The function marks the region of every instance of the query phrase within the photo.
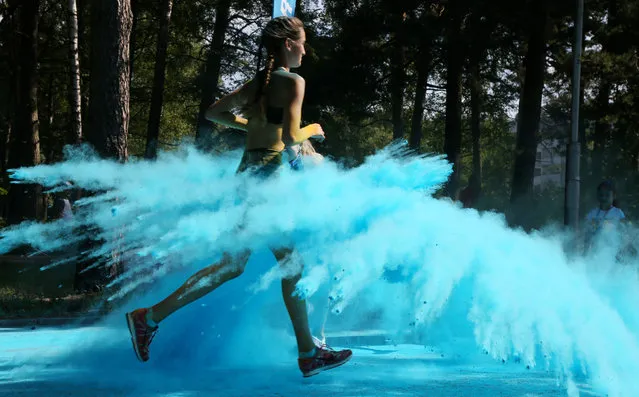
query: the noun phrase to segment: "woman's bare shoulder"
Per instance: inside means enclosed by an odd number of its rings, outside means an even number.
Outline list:
[[[305,81],[301,76],[295,73],[284,71],[286,70],[278,70],[272,73],[276,77],[270,81],[275,82],[275,89],[283,93],[286,101],[292,101],[304,97],[305,87]]]
[[[273,75],[277,76],[277,78],[291,85],[291,86],[295,85],[302,84],[304,83],[304,79],[299,74],[292,72],[283,70],[279,70],[275,71],[274,70]]]

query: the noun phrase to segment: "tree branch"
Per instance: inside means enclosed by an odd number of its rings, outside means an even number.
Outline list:
[[[239,19],[243,21],[248,24],[255,23],[261,19],[261,17],[256,17],[252,19],[250,18],[248,18],[240,14],[233,14],[229,19],[229,24],[234,21],[234,20]]]
[[[240,51],[245,52],[249,54],[257,56],[258,54],[257,52],[249,49],[232,44],[224,44],[224,47],[237,50]]]
[[[257,24],[256,22],[252,22],[244,25],[240,28],[236,28],[232,26],[228,27],[232,30],[236,30],[235,31],[243,33],[244,29],[245,29],[253,24]]]

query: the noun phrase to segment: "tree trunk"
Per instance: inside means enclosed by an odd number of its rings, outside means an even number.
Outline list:
[[[491,27],[482,16],[482,10],[474,9],[472,17],[472,33],[469,66],[470,105],[471,119],[472,163],[472,173],[469,183],[470,191],[474,193],[473,202],[481,195],[482,173],[481,148],[481,133],[482,111],[483,100],[482,93],[482,85],[481,66],[484,56],[486,47],[490,40]]]
[[[463,52],[461,38],[461,18],[457,10],[452,10],[449,20],[447,47],[447,70],[446,93],[446,109],[444,151],[449,162],[453,163],[453,172],[449,179],[446,188],[447,194],[452,200],[457,200],[459,189],[460,167],[461,135],[461,82],[463,63]]]
[[[136,38],[137,38],[136,32],[139,18],[139,6],[138,2],[141,0],[131,0],[132,23],[131,27],[131,31],[129,45],[129,82],[130,90],[133,85],[134,69],[135,55],[135,50],[137,42]]]
[[[86,65],[90,65],[90,45],[87,33],[89,29],[86,27],[91,25],[87,23],[87,16],[89,16],[90,6],[90,2],[93,0],[77,0],[77,6],[78,38],[79,56],[81,65],[85,65],[83,70],[87,69]],[[86,128],[89,118],[88,114],[89,110],[90,80],[90,73],[86,73],[82,74],[82,69],[80,69],[80,73],[81,80],[80,84],[81,90],[81,112],[82,126]],[[86,141],[86,131],[83,131],[82,142]]]
[[[470,63],[470,90],[471,124],[472,152],[472,173],[471,184],[474,184],[473,189],[477,189],[478,192],[481,188],[482,173],[481,158],[481,110],[482,96],[481,98],[482,87],[479,62],[479,56],[472,56]]]
[[[411,130],[409,140],[410,147],[414,149],[419,149],[421,144],[422,134],[422,127],[428,79],[432,61],[431,50],[431,42],[430,38],[422,37],[418,54],[417,65],[417,82],[415,90],[414,106],[411,123]]]
[[[8,24],[7,36],[2,38],[6,41],[6,45],[8,68],[9,74],[4,91],[6,95],[5,129],[2,138],[0,156],[1,169],[3,182],[8,185],[6,178],[6,173],[10,156],[11,143],[13,142],[12,135],[14,129],[16,112],[15,111],[15,106],[17,86],[17,51],[15,39],[16,23],[16,19],[15,12],[5,14],[3,22]],[[6,199],[2,201],[2,217],[6,218],[7,208]]]
[[[1,172],[4,178],[6,174],[9,156],[9,152],[12,132],[13,122],[13,117],[9,117],[6,121],[5,132],[2,137],[2,141],[0,143],[0,158]],[[11,105],[9,109],[13,109]]]
[[[579,209],[585,208],[584,191],[584,187],[586,187],[591,177],[592,168],[592,164],[589,162],[590,158],[587,148],[588,148],[587,142],[586,115],[588,111],[585,105],[585,85],[587,69],[585,71],[582,64],[582,69],[580,85],[579,100],[579,140],[581,149],[580,152],[580,184],[581,188]],[[582,35],[582,55],[585,51],[583,50],[587,47],[586,32],[585,28]],[[586,12],[583,19],[588,21],[588,16]]]
[[[132,22],[132,18],[129,0],[94,0],[92,4],[91,17],[92,47],[89,113],[89,124],[90,128],[88,136],[89,141],[101,156],[122,161],[127,160],[127,138],[129,119],[129,41]]]
[[[9,163],[10,168],[33,166],[40,164],[39,122],[37,105],[38,91],[38,77],[37,70],[38,42],[39,0],[21,0],[17,10],[18,14],[18,26],[16,37],[17,48],[21,50],[18,55],[18,62],[15,119],[15,128],[12,135]],[[27,219],[32,220],[42,219],[43,209],[41,197],[42,190],[39,185],[20,185],[11,185],[9,192],[7,221],[11,224],[15,224]]]
[[[40,98],[45,100],[38,103],[39,134],[41,141],[41,161],[45,163],[51,163],[59,150],[59,146],[53,143],[53,126],[55,110],[53,74],[48,74],[45,82],[43,77],[40,76],[39,88],[40,94]]]
[[[70,53],[69,57],[71,74],[71,83],[69,87],[69,101],[71,108],[71,136],[70,143],[80,143],[82,140],[82,123],[81,90],[80,80],[81,78],[79,56],[78,23],[78,17],[76,0],[68,0],[68,25],[70,45]]]
[[[10,187],[6,172],[7,170],[9,156],[10,144],[12,138],[13,122],[13,115],[9,115],[7,120],[5,132],[0,143],[0,159],[2,167],[2,187],[9,189]],[[9,210],[8,197],[0,197],[0,216],[5,219],[7,219],[7,215]],[[12,104],[8,109],[12,110]]]
[[[147,134],[145,157],[149,159],[154,159],[157,155],[157,146],[159,138],[159,132],[163,102],[163,98],[165,78],[166,58],[169,36],[169,26],[173,4],[173,0],[164,0],[161,14],[156,53],[154,77],[154,82],[152,92]]]
[[[217,3],[216,10],[216,18],[211,47],[208,56],[205,70],[200,81],[201,83],[201,96],[196,134],[196,140],[199,146],[205,145],[209,141],[212,128],[212,123],[205,118],[206,111],[213,101],[218,91],[218,83],[220,78],[223,49],[226,33],[229,25],[231,0],[221,0]]]
[[[511,223],[521,225],[525,224],[526,209],[532,202],[534,175],[538,142],[544,79],[546,52],[546,35],[547,13],[545,0],[534,0],[532,4],[530,33],[525,61],[525,74],[520,104],[514,164],[514,171],[510,201],[513,208],[510,214]]]
[[[395,31],[395,41],[392,50],[391,66],[390,87],[392,113],[393,133],[393,139],[404,139],[404,134],[403,107],[404,105],[404,88],[406,83],[405,60],[405,23],[406,15],[405,11],[401,9],[397,11]]]

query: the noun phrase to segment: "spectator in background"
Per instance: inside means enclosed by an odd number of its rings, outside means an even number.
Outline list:
[[[69,190],[59,192],[55,193],[54,198],[52,209],[52,219],[56,220],[59,219],[72,219],[73,217],[72,204],[69,198]],[[70,182],[65,182],[64,185],[68,188],[72,186]]]
[[[594,239],[604,228],[617,226],[626,219],[623,211],[617,207],[618,202],[614,185],[612,181],[606,180],[599,184],[597,188],[597,200],[599,205],[588,213],[586,217],[585,234],[585,248],[587,252],[591,247]]]

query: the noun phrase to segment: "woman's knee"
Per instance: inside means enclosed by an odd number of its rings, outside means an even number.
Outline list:
[[[232,279],[238,277],[244,273],[250,252],[246,253],[242,253],[236,257],[232,257],[228,256],[224,259],[223,273],[226,274],[228,279]]]
[[[278,262],[281,267],[283,280],[292,280],[296,282],[300,279],[303,272],[304,267],[303,262],[300,256],[294,254],[292,250],[288,249],[281,249],[283,250],[273,251],[273,252]]]
[[[272,251],[275,257],[278,262],[283,263],[287,258],[291,256],[293,250],[287,248],[283,248],[283,249],[274,250]]]

